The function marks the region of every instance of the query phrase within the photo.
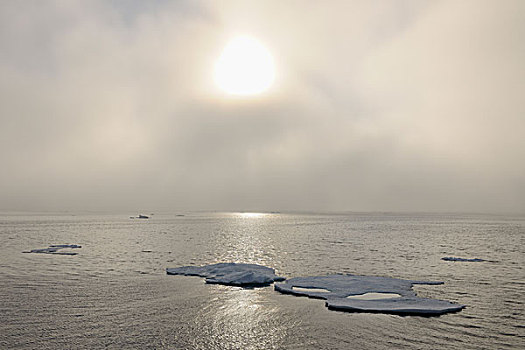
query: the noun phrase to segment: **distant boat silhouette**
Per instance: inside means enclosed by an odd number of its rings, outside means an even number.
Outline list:
[[[149,216],[140,214],[139,215],[137,218],[142,219],[149,219]]]

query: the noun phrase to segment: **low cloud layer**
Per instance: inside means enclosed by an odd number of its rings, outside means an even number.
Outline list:
[[[0,164],[0,210],[292,210],[355,211],[382,210],[525,212],[525,105],[521,96],[525,90],[525,25],[521,17],[525,10],[523,1],[401,1],[397,2],[339,1],[306,3],[302,1],[146,2],[113,1],[85,2],[4,1],[0,5]],[[227,41],[237,34],[252,34],[274,53],[278,71],[275,88],[259,98],[238,100],[225,98],[213,86],[212,65]]]

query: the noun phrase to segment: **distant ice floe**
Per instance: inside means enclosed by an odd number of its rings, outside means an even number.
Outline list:
[[[81,246],[80,245],[72,244],[61,244],[59,245],[50,245],[48,248],[34,249],[30,251],[22,252],[25,253],[41,253],[45,254],[64,255],[76,255],[79,253],[67,251],[66,252],[62,251],[58,251],[65,248],[81,248]]]
[[[459,262],[482,262],[486,261],[486,260],[478,258],[469,258],[451,257],[444,257],[440,260]]]
[[[334,275],[292,278],[283,283],[275,284],[274,289],[282,293],[326,300],[326,305],[329,309],[353,312],[369,312],[406,315],[434,316],[459,311],[466,306],[455,304],[448,301],[417,297],[411,286],[417,284],[438,285],[444,282],[419,281],[398,279],[385,277],[363,276],[337,274]]]
[[[215,264],[202,266],[185,266],[177,268],[166,268],[167,274],[172,275],[201,276],[206,278],[206,283],[248,287],[269,285],[275,281],[282,281],[286,279],[275,275],[275,270],[271,268],[255,264],[231,263],[219,263]]]

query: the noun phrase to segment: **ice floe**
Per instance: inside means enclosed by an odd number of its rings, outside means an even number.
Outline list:
[[[371,312],[404,315],[415,315],[430,316],[459,311],[466,306],[455,304],[448,301],[417,297],[415,292],[411,287],[416,284],[423,284],[434,285],[443,284],[443,282],[419,281],[398,279],[386,277],[347,275],[337,274],[334,275],[292,278],[283,283],[275,284],[275,290],[282,293],[326,300],[326,305],[329,309],[354,312]],[[375,296],[371,293],[382,293]],[[357,296],[349,298],[349,296]]]
[[[440,260],[459,262],[482,262],[486,261],[486,260],[478,258],[469,258],[451,257],[444,257]]]
[[[167,274],[172,275],[201,276],[206,278],[206,283],[251,287],[249,286],[265,286],[277,281],[282,281],[286,279],[275,275],[275,270],[271,268],[255,264],[233,263],[219,263],[215,264],[202,266],[185,266],[177,268],[166,268]]]
[[[81,248],[81,246],[80,245],[72,244],[61,244],[57,245],[51,245],[47,248],[35,249],[30,250],[32,251],[26,251],[22,253],[41,253],[45,254],[64,255],[76,255],[79,253],[68,251],[60,251],[61,249],[68,248]]]

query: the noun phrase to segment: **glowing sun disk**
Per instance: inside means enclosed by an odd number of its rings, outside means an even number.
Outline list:
[[[275,79],[275,70],[273,57],[270,53],[260,42],[255,39],[250,37],[243,36],[235,38],[229,42],[216,62],[215,67],[215,83],[220,89],[229,94],[238,95],[251,95],[258,94],[268,89],[273,83]]]

